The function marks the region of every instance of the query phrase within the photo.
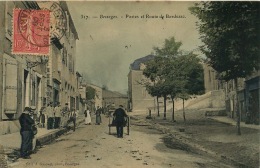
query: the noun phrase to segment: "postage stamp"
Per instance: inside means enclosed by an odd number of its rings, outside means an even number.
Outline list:
[[[49,55],[50,50],[50,46],[56,39],[60,40],[66,32],[67,26],[67,15],[59,4],[55,2],[40,2],[39,5],[41,9],[40,10],[22,9],[14,9],[13,14],[13,39],[12,54],[20,54],[41,55]]]
[[[13,54],[20,54],[43,55],[48,55],[50,50],[49,51],[50,39],[50,11],[48,10],[33,10],[25,9],[27,10],[18,9],[14,9],[13,14],[13,43],[12,50]]]

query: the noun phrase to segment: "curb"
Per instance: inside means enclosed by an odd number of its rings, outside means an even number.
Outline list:
[[[52,142],[57,138],[67,132],[71,130],[73,128],[68,125],[67,127],[61,129],[51,133],[45,135],[41,135],[43,136],[37,138],[36,141],[36,147],[39,146],[50,144]],[[76,122],[76,126],[77,126],[84,122],[84,118],[79,118]]]
[[[16,160],[19,159],[19,148],[5,148],[4,146],[0,145],[0,168],[5,168],[12,167],[12,165],[16,164]],[[52,142],[60,136],[69,131],[72,129],[71,123],[69,123],[68,126],[59,130],[49,133],[46,134],[36,138],[36,143],[35,150],[36,150],[42,147],[41,146],[50,144]],[[85,119],[84,117],[78,117],[76,121],[76,127],[83,123]]]
[[[1,144],[0,146],[0,166],[1,168],[5,168],[9,167],[7,166],[7,162],[5,156],[4,148]]]

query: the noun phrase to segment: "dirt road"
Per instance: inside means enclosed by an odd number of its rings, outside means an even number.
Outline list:
[[[175,111],[175,118],[176,122],[171,122],[171,113],[167,113],[167,120],[163,120],[162,117],[157,117],[157,115],[153,114],[153,119],[145,120],[156,128],[160,128],[161,131],[167,128],[165,132],[170,132],[174,135],[180,135],[168,138],[170,142],[178,137],[183,139],[180,140],[191,146],[196,146],[197,149],[202,149],[202,150],[212,154],[216,158],[221,158],[222,161],[226,161],[235,166],[236,167],[255,168],[259,168],[259,140],[260,134],[259,129],[255,129],[242,127],[241,128],[242,135],[237,135],[237,130],[236,126],[225,123],[218,122],[212,119],[205,116],[205,110],[191,110],[186,110],[186,122],[183,122],[183,115],[182,111]],[[136,116],[140,119],[144,119],[146,116]],[[185,132],[180,132],[179,129],[185,129]]]
[[[130,136],[125,134],[123,138],[117,138],[115,133],[115,127],[112,128],[112,135],[108,135],[108,119],[103,116],[101,125],[85,125],[83,124],[78,127],[75,132],[71,131],[57,139],[56,141],[39,149],[36,154],[33,154],[29,160],[21,159],[11,165],[11,167],[18,168],[38,168],[49,167],[62,168],[66,167],[73,168],[83,168],[87,167],[94,168],[107,168],[122,167],[131,168],[154,167],[162,168],[165,167],[187,168],[206,167],[220,167],[218,168],[233,167],[220,162],[219,160],[203,155],[197,154],[193,151],[185,147],[185,144],[178,143],[174,144],[180,148],[177,149],[169,148],[167,144],[167,135],[160,132],[146,125],[134,120],[131,121],[131,127]]]

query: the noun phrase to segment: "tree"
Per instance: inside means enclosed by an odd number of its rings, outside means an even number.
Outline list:
[[[95,99],[96,94],[96,90],[93,88],[89,86],[87,86],[86,89],[87,95],[86,93],[86,98],[87,102],[91,109],[92,110],[94,110],[95,105],[94,104],[96,103],[92,101]]]
[[[183,73],[182,69],[180,68],[181,62],[180,56],[171,61],[169,66],[170,68],[170,70],[168,74],[167,75],[167,82],[168,82],[170,86],[169,95],[172,101],[172,121],[175,122],[174,112],[175,104],[174,100],[182,90],[182,87],[186,85],[185,75]]]
[[[176,42],[174,37],[165,40],[163,47],[161,48],[156,47],[154,48],[156,56],[154,59],[146,63],[146,67],[142,73],[151,81],[146,82],[145,86],[149,93],[153,96],[157,96],[157,101],[159,97],[163,97],[164,101],[164,119],[166,119],[166,100],[169,95],[173,103],[172,116],[172,121],[174,121],[174,100],[176,97],[181,95],[183,99],[187,99],[187,95],[192,94],[203,93],[204,89],[203,71],[202,66],[199,62],[200,61],[197,56],[191,53],[185,55],[184,56],[180,50],[182,43],[180,42]],[[158,117],[159,115],[159,108],[158,110]],[[185,98],[182,96],[186,96]]]
[[[87,94],[86,99],[90,101],[90,100],[94,99],[96,94],[96,90],[93,88],[89,86],[87,86],[86,89]]]
[[[146,67],[143,72],[143,75],[149,79],[148,81],[144,81],[144,86],[145,84],[146,89],[150,95],[156,97],[157,101],[157,112],[158,110],[157,116],[160,116],[159,111],[159,97],[163,96],[162,95],[160,91],[161,91],[159,86],[158,81],[162,80],[161,78],[160,71],[162,70],[160,70],[163,65],[163,61],[161,57],[155,57],[154,59],[149,61],[145,63],[146,65]]]
[[[184,121],[185,123],[186,119],[184,107],[185,100],[187,100],[193,96],[191,95],[198,95],[203,94],[205,90],[204,87],[204,83],[203,68],[200,62],[201,61],[196,55],[191,52],[191,53],[177,57],[175,61],[176,61],[177,65],[176,70],[178,72],[178,76],[181,77],[181,85],[179,85],[179,88],[176,97],[182,98],[183,102],[183,115]]]
[[[159,68],[159,72],[158,74],[160,77],[160,81],[159,79],[158,84],[160,84],[160,88],[161,90],[160,92],[163,97],[164,101],[164,119],[166,119],[166,104],[167,96],[172,92],[172,88],[175,87],[172,85],[172,81],[169,78],[169,73],[173,70],[172,68],[172,64],[174,61],[174,59],[180,55],[181,55],[181,53],[180,48],[182,44],[181,42],[177,42],[174,37],[172,37],[168,39],[165,39],[164,44],[162,48],[156,47],[154,47],[155,55],[161,59],[161,64]],[[173,93],[172,96],[174,95]]]
[[[259,14],[260,4],[257,2],[205,2],[197,3],[195,6],[190,8],[191,13],[198,17],[199,21],[198,27],[202,42],[205,44],[201,46],[201,50],[209,59],[208,63],[220,74],[220,79],[225,81],[234,80],[236,93],[237,92],[237,79],[242,77],[243,78],[250,74],[255,70],[259,70],[260,67],[259,60],[260,51],[259,53]],[[235,109],[237,116],[238,135],[241,135],[240,126],[240,113],[238,109],[238,99],[237,94],[235,96]]]

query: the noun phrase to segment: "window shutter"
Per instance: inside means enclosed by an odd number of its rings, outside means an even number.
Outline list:
[[[4,108],[5,106],[4,112],[7,114],[13,114],[17,113],[17,74],[18,68],[17,63],[16,61],[6,60],[5,63],[5,95],[4,99],[5,103]]]

